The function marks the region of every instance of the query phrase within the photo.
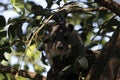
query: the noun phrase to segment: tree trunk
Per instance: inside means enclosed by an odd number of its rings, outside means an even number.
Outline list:
[[[98,60],[94,66],[93,66],[88,75],[86,78],[86,80],[119,80],[120,78],[120,25],[116,30],[111,39],[103,48],[100,55]]]

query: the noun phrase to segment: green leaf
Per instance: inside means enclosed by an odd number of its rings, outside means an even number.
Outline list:
[[[30,11],[32,10],[32,6],[37,5],[32,1],[27,1],[27,3],[25,5],[26,9]]]
[[[109,20],[109,25],[116,26],[120,26],[120,21],[116,20],[118,19],[112,18],[113,19]]]
[[[22,27],[23,22],[21,21],[17,21],[19,22],[14,22],[14,24],[9,26],[8,31],[8,35],[10,40],[14,39],[16,37],[20,38],[21,40],[23,36]]]
[[[15,32],[15,27],[12,25],[10,25],[8,29],[8,35],[10,40],[12,40],[15,36],[16,35]]]
[[[3,15],[2,17],[0,14],[0,29],[3,29],[6,24],[6,21]]]
[[[27,70],[29,70],[29,66],[26,64],[25,66],[24,64],[24,69]]]
[[[109,20],[110,21],[105,22],[102,28],[103,28],[103,32],[107,32],[105,33],[110,32],[111,32],[115,30],[114,26],[120,26],[120,22],[116,19],[113,18]]]
[[[42,66],[41,66],[37,64],[34,65],[35,72],[40,73],[45,70],[44,69]]]
[[[4,54],[5,50],[1,49],[0,50],[0,61],[4,60],[7,61],[9,61],[5,58]]]
[[[14,66],[12,66],[16,69],[18,69],[20,66],[20,64],[14,64]]]
[[[65,4],[67,1],[67,0],[63,0]]]
[[[5,43],[4,41],[4,44],[0,46],[0,49],[2,49],[2,51],[6,52],[11,53],[10,44],[10,43],[6,41]]]
[[[15,47],[13,47],[16,52],[25,52],[26,47],[25,46],[23,42],[21,41],[17,42],[16,42],[14,46]]]
[[[4,44],[0,46],[1,50],[3,48],[6,48],[10,46],[9,42],[5,41],[7,42],[4,42]]]
[[[7,36],[7,31],[3,31],[1,32],[0,33],[0,39]]]
[[[26,37],[27,40],[30,40],[33,35],[33,32],[31,32],[27,34]]]
[[[45,13],[45,11],[42,6],[38,5],[32,5],[32,9],[31,7],[32,12],[35,16],[35,17],[40,15],[44,15]]]
[[[89,17],[86,21],[86,23],[92,25],[93,21],[96,17],[97,16],[93,15]]]
[[[100,11],[99,14],[99,18],[103,18],[109,13],[106,11]]]
[[[5,79],[5,76],[4,75],[0,73],[0,79],[3,80]]]
[[[16,33],[18,37],[18,38],[22,39],[23,33],[22,35],[23,31],[22,33],[22,27],[21,26],[16,28],[18,29],[16,30],[17,32]]]
[[[5,50],[4,48],[5,52],[11,53],[12,52],[10,48],[5,48]]]
[[[7,24],[14,23],[14,22],[22,20],[21,17],[16,17],[18,18],[12,18],[14,19],[9,18]]]
[[[24,1],[22,0],[10,0],[10,2],[13,6],[16,11],[19,12],[23,10],[24,8]]]
[[[47,8],[49,8],[50,9],[53,4],[53,1],[55,0],[46,0],[47,4]]]

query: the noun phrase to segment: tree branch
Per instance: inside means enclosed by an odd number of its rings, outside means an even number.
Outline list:
[[[18,75],[20,76],[29,78],[35,80],[46,80],[46,77],[43,76],[34,72],[30,72],[25,70],[20,70],[18,71],[17,69],[7,66],[3,66],[1,63],[0,66],[0,73],[5,74],[5,73],[9,73],[13,75],[19,74]]]
[[[120,16],[120,5],[115,2],[112,0],[95,0],[95,2],[96,2],[102,6],[106,7],[107,8],[119,16]]]
[[[100,7],[98,8],[81,8],[76,10],[72,10],[74,9],[68,11],[68,13],[74,13],[87,12],[100,11],[104,11],[108,9],[104,7]]]

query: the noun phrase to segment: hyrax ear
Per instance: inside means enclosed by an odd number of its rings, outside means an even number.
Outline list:
[[[74,26],[72,24],[68,24],[67,27],[71,33],[74,29]]]

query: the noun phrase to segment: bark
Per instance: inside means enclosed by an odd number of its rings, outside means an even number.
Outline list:
[[[0,73],[5,74],[5,73],[9,73],[13,75],[19,74],[18,75],[20,76],[32,79],[33,80],[46,80],[46,78],[41,75],[34,72],[30,72],[25,70],[18,70],[14,68],[7,66],[3,66],[1,63],[0,65]]]

